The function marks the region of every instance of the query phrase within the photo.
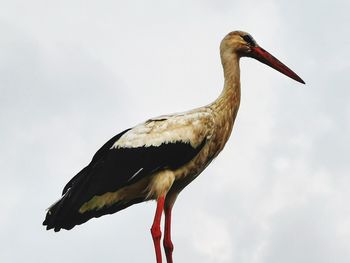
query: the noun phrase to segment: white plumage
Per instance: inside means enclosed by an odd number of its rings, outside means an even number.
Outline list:
[[[158,146],[164,143],[173,143],[177,142],[190,143],[195,148],[205,139],[209,139],[211,135],[214,124],[214,119],[209,109],[201,109],[177,114],[160,116],[156,118],[153,118],[143,123],[136,126],[127,132],[113,144],[112,148],[121,148]]]

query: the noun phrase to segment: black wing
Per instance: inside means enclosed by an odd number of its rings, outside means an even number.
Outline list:
[[[110,139],[101,149],[97,151],[89,165],[83,169],[71,180],[67,184],[64,188],[61,200],[56,203],[48,210],[44,224],[49,229],[53,228],[58,232],[61,228],[70,229],[76,225],[83,223],[93,217],[98,217],[102,215],[116,212],[133,204],[144,201],[140,198],[128,203],[116,204],[111,207],[105,207],[101,209],[87,212],[83,214],[79,213],[79,208],[86,202],[95,196],[109,192],[113,192],[123,187],[133,183],[157,171],[164,169],[175,169],[190,161],[201,150],[205,143],[205,139],[196,147],[192,147],[191,144],[179,141],[170,143],[164,143],[158,146],[145,146],[132,148],[112,148],[113,145],[127,130]]]

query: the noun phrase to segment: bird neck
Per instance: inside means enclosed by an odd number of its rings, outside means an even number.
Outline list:
[[[225,80],[223,89],[220,95],[210,106],[214,114],[215,122],[215,127],[216,131],[214,136],[212,138],[211,151],[214,157],[222,150],[230,135],[232,130],[233,126],[238,110],[240,103],[240,76],[239,61],[239,57],[236,56],[232,57],[231,55],[230,59],[222,59]]]
[[[235,54],[231,54],[228,56],[221,55],[222,62],[224,74],[224,87],[219,97],[214,101],[212,105],[212,109],[220,115],[226,115],[223,117],[234,120],[240,104],[240,76],[239,57]],[[227,114],[232,115],[227,117]]]

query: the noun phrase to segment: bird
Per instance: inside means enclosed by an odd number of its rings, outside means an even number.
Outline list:
[[[52,229],[56,232],[62,229],[71,230],[74,226],[82,224],[91,219],[114,213],[138,203],[152,200],[156,200],[156,210],[151,229],[157,263],[162,263],[161,244],[162,233],[160,225],[163,212],[165,217],[163,244],[167,263],[173,263],[173,251],[174,247],[171,238],[171,219],[173,206],[180,192],[200,174],[218,155],[224,147],[230,136],[240,104],[241,96],[240,73],[240,58],[245,57],[253,58],[267,65],[300,83],[306,84],[299,76],[259,45],[250,34],[242,31],[232,31],[225,36],[220,44],[220,55],[223,68],[224,82],[221,94],[211,103],[206,106],[180,113],[165,115],[150,119],[118,134],[105,143],[95,154],[89,164],[79,172],[65,185],[60,199],[47,209],[45,219],[43,223],[47,230]]]

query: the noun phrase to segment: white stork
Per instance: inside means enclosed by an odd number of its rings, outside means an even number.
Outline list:
[[[83,223],[92,218],[117,212],[134,204],[150,200],[157,200],[157,206],[151,232],[154,243],[157,263],[162,262],[160,242],[161,236],[160,223],[163,210],[165,214],[164,248],[168,263],[173,262],[172,257],[173,247],[170,230],[171,226],[171,211],[178,194],[207,167],[223,148],[230,135],[240,103],[240,76],[239,61],[241,57],[252,57],[301,83],[306,83],[291,70],[270,54],[259,46],[249,34],[241,31],[234,31],[225,36],[220,45],[220,52],[224,75],[224,88],[219,97],[212,104],[182,113],[162,116],[148,120],[115,136],[103,145],[93,157],[91,162],[69,181],[63,190],[62,197],[48,209],[44,223],[48,230],[53,228],[56,232],[62,229],[70,230],[75,226]]]

